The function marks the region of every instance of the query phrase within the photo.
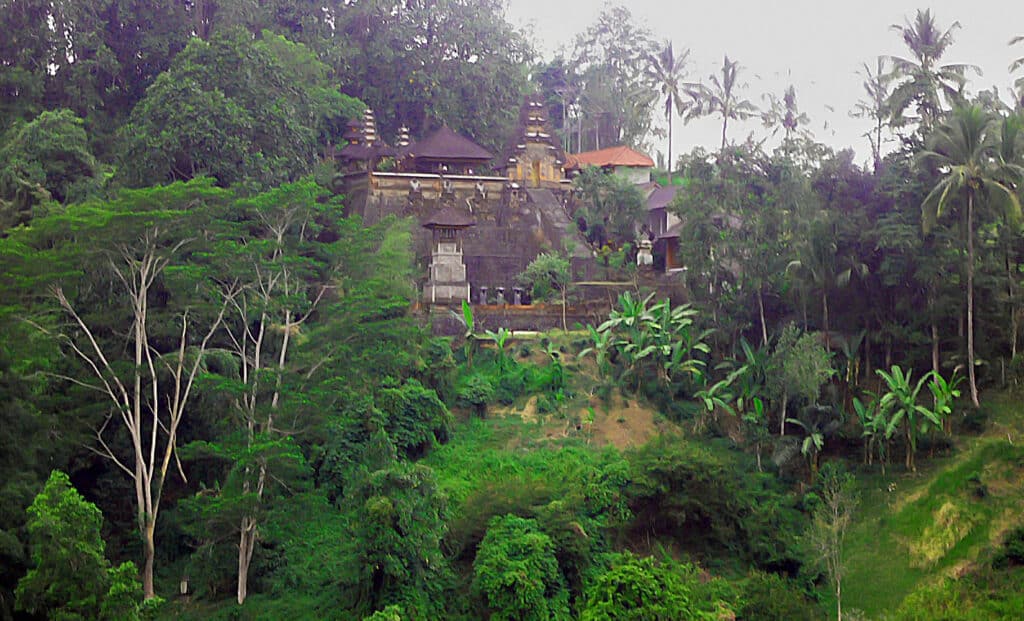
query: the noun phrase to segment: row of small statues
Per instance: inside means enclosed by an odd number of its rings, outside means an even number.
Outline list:
[[[477,304],[500,304],[527,305],[531,303],[530,295],[528,291],[521,287],[498,287],[492,288],[485,286],[476,287],[476,295],[472,297],[472,301]]]

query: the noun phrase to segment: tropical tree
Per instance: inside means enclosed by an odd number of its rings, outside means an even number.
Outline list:
[[[906,450],[905,463],[908,470],[916,471],[915,455],[918,441],[931,427],[941,428],[943,418],[951,413],[951,403],[961,394],[956,388],[958,381],[955,376],[948,381],[932,371],[921,377],[915,384],[912,380],[912,371],[906,371],[894,364],[889,372],[880,369],[875,372],[885,383],[886,391],[879,400],[879,408],[886,418],[886,437],[891,438],[902,426]],[[933,397],[934,407],[928,407],[919,403],[920,393],[927,384]]]
[[[85,499],[71,483],[66,474],[55,470],[29,508],[28,539],[34,565],[19,582],[16,593],[17,607],[31,614],[44,614],[51,619],[138,619],[138,604],[142,596],[135,565],[129,561],[114,569],[105,555],[105,544],[101,536],[102,514],[96,506]]]
[[[837,621],[842,621],[842,581],[846,572],[847,558],[844,552],[845,535],[852,522],[854,512],[859,500],[854,488],[853,476],[834,467],[829,467],[822,470],[820,481],[820,502],[814,510],[807,538],[816,561],[827,573],[833,584],[836,601]]]
[[[829,299],[832,292],[848,285],[855,274],[862,278],[868,274],[868,267],[854,256],[849,254],[839,255],[835,226],[819,222],[813,228],[815,229],[802,247],[802,257],[792,261],[787,265],[786,272],[794,272],[802,276],[805,282],[820,293],[822,306],[822,328],[826,350],[831,352],[831,330],[829,310]]]
[[[667,41],[664,46],[656,54],[648,53],[649,71],[651,79],[657,86],[664,100],[664,109],[666,118],[668,122],[667,153],[668,184],[672,185],[672,175],[674,163],[672,156],[673,122],[676,115],[684,112],[691,103],[683,99],[683,94],[693,93],[697,85],[693,83],[682,82],[686,72],[686,66],[690,51],[686,48],[677,56],[674,52],[672,41]]]
[[[888,108],[891,95],[891,84],[894,76],[888,66],[888,56],[879,56],[876,60],[874,71],[867,63],[862,63],[862,70],[860,74],[863,78],[862,84],[865,96],[856,103],[852,112],[851,116],[872,120],[873,126],[863,135],[868,138],[871,145],[875,173],[880,172],[882,161],[881,148],[883,143],[882,132],[889,125],[891,118]]]
[[[914,58],[910,59],[897,56],[890,56],[895,77],[898,81],[891,95],[889,104],[892,122],[897,126],[906,125],[911,119],[906,116],[910,107],[915,109],[920,129],[927,134],[943,114],[943,100],[950,105],[956,105],[963,101],[963,88],[966,82],[966,71],[971,70],[981,74],[977,66],[966,64],[939,64],[942,57],[953,43],[953,33],[961,26],[957,20],[944,31],[937,25],[930,9],[917,11],[913,22],[907,19],[903,25],[895,24],[890,27],[899,34]]]
[[[482,596],[491,612],[490,618],[496,621],[518,619],[555,619],[568,618],[568,595],[555,553],[556,549],[550,537],[539,528],[536,521],[509,514],[492,518],[473,562],[474,577],[473,588]]]
[[[552,290],[557,291],[561,304],[563,330],[567,329],[566,312],[567,307],[568,291],[572,281],[569,258],[563,254],[547,252],[540,254],[531,261],[523,272],[517,277],[517,281],[522,285],[530,288],[533,300],[543,299]]]
[[[573,181],[575,187],[581,191],[585,202],[583,206],[576,211],[577,222],[583,231],[588,242],[595,248],[601,248],[610,243],[617,248],[635,240],[637,223],[641,221],[644,213],[644,197],[636,185],[619,176],[607,174],[596,167],[591,166],[584,169]]]
[[[770,359],[768,376],[770,393],[779,401],[780,436],[785,436],[785,426],[790,398],[795,397],[808,406],[816,404],[821,388],[835,373],[831,365],[831,356],[812,333],[801,333],[794,325],[789,325],[782,332]]]
[[[599,365],[614,360],[621,367],[619,379],[631,378],[632,390],[639,391],[645,377],[650,377],[659,385],[667,387],[686,377],[701,378],[706,364],[700,355],[709,353],[710,349],[704,340],[710,332],[698,330],[695,321],[698,311],[687,305],[673,307],[667,298],[650,306],[654,293],[643,299],[635,299],[627,292],[619,295],[619,307],[611,311],[609,318],[591,333],[595,345],[582,351],[580,356],[596,353]]]
[[[978,105],[955,108],[952,115],[929,136],[926,150],[919,155],[919,161],[943,170],[943,176],[922,203],[922,227],[926,236],[933,229],[938,219],[955,206],[959,206],[966,245],[966,331],[969,385],[973,406],[979,407],[975,368],[976,364],[974,331],[975,211],[980,205],[995,209],[1006,220],[1016,225],[1020,219],[1021,205],[1014,188],[1014,180],[1020,179],[1024,170],[1015,162],[1004,158],[1012,154],[1019,130],[1018,121],[1007,119],[1001,124]]]
[[[772,130],[772,137],[776,136],[780,129],[783,131],[783,140],[782,147],[785,154],[790,154],[794,149],[795,136],[810,137],[810,132],[806,129],[800,129],[809,123],[810,119],[807,114],[799,110],[795,88],[793,85],[789,85],[785,90],[781,98],[769,93],[765,97],[769,104],[769,108],[762,113],[762,121],[765,127]]]
[[[215,295],[215,276],[195,262],[205,242],[197,232],[209,229],[209,218],[229,194],[212,187],[210,179],[123,193],[117,200],[106,203],[95,201],[70,208],[66,213],[35,221],[25,238],[37,236],[33,248],[49,247],[31,257],[38,264],[55,263],[36,286],[50,292],[55,312],[65,321],[52,325],[37,324],[60,343],[71,361],[80,364],[80,372],[62,377],[100,397],[110,409],[94,430],[94,453],[108,459],[133,485],[133,509],[143,549],[142,581],[146,599],[154,597],[153,569],[156,552],[155,533],[165,487],[175,472],[185,478],[177,453],[180,431],[191,410],[197,382],[235,292],[230,284],[220,300]],[[65,231],[73,227],[79,231],[69,239]]]
[[[593,127],[594,139],[590,144],[595,149],[623,144],[639,147],[646,139],[651,130],[652,114],[657,102],[657,93],[648,70],[649,55],[655,47],[649,29],[636,23],[626,6],[609,6],[603,10],[593,24],[576,38],[571,61],[581,78],[578,126],[581,144],[586,145],[583,124]]]
[[[722,121],[721,148],[724,152],[726,144],[727,127],[730,120],[746,120],[757,113],[757,107],[748,100],[742,99],[739,92],[747,85],[738,82],[740,66],[738,61],[731,61],[725,54],[720,76],[712,73],[709,77],[710,86],[701,85],[694,93],[695,104],[686,115],[687,119],[715,115],[720,116]]]
[[[1018,90],[1017,97],[1018,105],[1024,97],[1024,75],[1015,81],[1015,86]],[[1024,57],[1020,57],[1011,62],[1008,70],[1012,73],[1024,66]],[[1024,42],[1024,36],[1015,36],[1010,40],[1009,45],[1013,46]]]

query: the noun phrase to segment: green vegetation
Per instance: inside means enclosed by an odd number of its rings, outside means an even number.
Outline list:
[[[741,619],[995,619],[1024,617],[1024,455],[1021,405],[1024,250],[1020,216],[1024,171],[1024,100],[969,90],[971,66],[944,64],[959,23],[945,29],[925,10],[895,29],[908,51],[869,64],[857,115],[871,122],[872,168],[817,141],[793,86],[766,95],[758,112],[739,62],[729,57],[703,85],[688,81],[689,50],[658,41],[622,7],[608,6],[565,54],[538,66],[531,42],[505,19],[502,0],[340,1],[0,0],[0,425],[0,619]],[[556,197],[593,251],[593,265],[530,218],[532,191],[473,214],[488,225],[527,227],[545,251],[512,267],[535,299],[560,303],[561,329],[525,335],[471,305],[425,313],[417,301],[423,269],[415,199],[405,215],[359,218],[332,185],[350,121],[365,122],[372,107],[388,142],[405,123],[414,139],[445,123],[502,156],[519,106],[528,92],[546,101],[554,152],[649,143],[666,119],[671,150],[656,178],[678,189],[667,210],[686,224],[654,246],[659,262],[687,268],[658,274],[636,264],[636,247],[649,217],[641,188],[618,176],[587,168]],[[718,117],[722,143],[671,159],[676,117]],[[765,131],[739,145],[730,140],[730,123],[760,115]],[[574,281],[581,266],[618,286],[593,292]],[[449,338],[429,333],[437,317],[463,322]],[[390,154],[380,168],[402,171],[402,154]]]

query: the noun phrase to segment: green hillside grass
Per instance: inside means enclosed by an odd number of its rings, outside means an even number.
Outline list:
[[[861,498],[857,520],[847,537],[848,571],[844,586],[844,607],[863,611],[868,618],[878,618],[897,609],[903,600],[917,589],[941,583],[944,578],[960,578],[986,565],[988,550],[998,545],[1006,531],[1024,521],[1024,445],[1014,442],[1019,434],[1022,409],[1016,396],[1008,393],[990,397],[991,420],[986,433],[980,437],[964,438],[954,456],[929,461],[921,460],[924,467],[916,474],[904,473],[896,465],[886,477],[876,474],[858,476]]]

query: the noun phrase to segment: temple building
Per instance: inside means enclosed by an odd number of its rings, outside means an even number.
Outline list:
[[[574,155],[564,153],[547,122],[545,104],[528,96],[520,108],[518,127],[498,157],[446,124],[416,142],[403,127],[392,148],[378,136],[373,112],[368,110],[362,119],[351,124],[345,136],[349,144],[337,152],[338,173],[334,179],[336,190],[346,195],[346,209],[371,225],[389,216],[411,218],[420,224],[413,229],[414,249],[421,275],[419,285],[421,304],[440,310],[432,318],[456,315],[443,310],[458,308],[464,300],[478,305],[519,306],[526,295],[516,279],[539,253],[568,251],[573,281],[597,283],[597,264],[572,215],[579,199],[570,179],[581,167],[596,166],[643,186],[649,209],[646,223],[637,223],[638,238],[645,240],[638,263],[650,272],[652,263],[673,266],[660,255],[673,250],[664,238],[678,222],[666,209],[675,191],[658,189],[650,180],[653,160],[625,146]]]
[[[565,207],[572,198],[572,186],[563,169],[565,155],[559,150],[545,119],[544,105],[528,97],[521,108],[519,127],[499,165],[493,164],[494,155],[467,137],[445,126],[416,142],[402,131],[395,147],[388,147],[377,136],[371,113],[353,130],[350,144],[339,151],[335,188],[346,195],[347,209],[371,225],[388,216],[412,217],[422,224],[414,232],[415,253],[422,268],[421,299],[428,304],[460,305],[462,299],[512,303],[517,277],[538,254],[570,247],[570,263],[575,279],[584,280],[594,268],[592,255]]]

